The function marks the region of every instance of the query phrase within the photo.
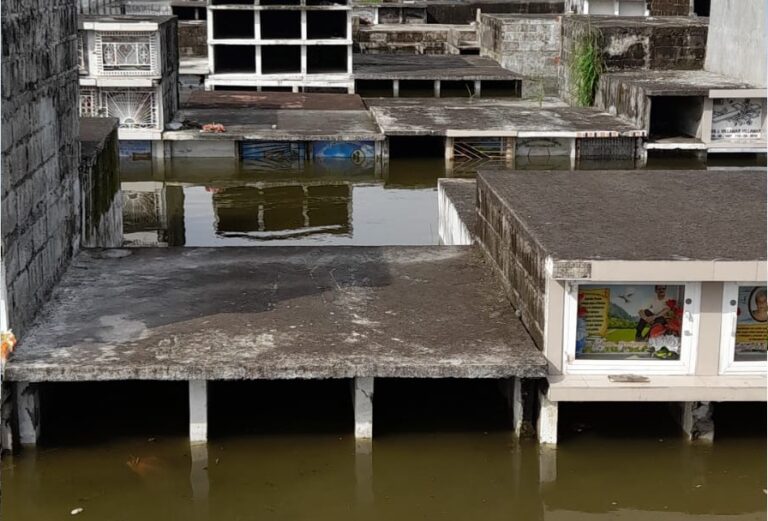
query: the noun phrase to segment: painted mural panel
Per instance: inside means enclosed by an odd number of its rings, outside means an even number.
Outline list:
[[[343,158],[350,159],[355,163],[360,164],[375,157],[375,149],[374,142],[370,141],[316,141],[312,143],[312,158]]]

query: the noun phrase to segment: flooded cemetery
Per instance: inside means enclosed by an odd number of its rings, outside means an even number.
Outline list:
[[[124,0],[3,1],[0,323],[0,518],[12,520],[83,519],[338,519],[735,520],[766,520],[766,398],[768,314],[766,247],[766,5],[759,0]]]

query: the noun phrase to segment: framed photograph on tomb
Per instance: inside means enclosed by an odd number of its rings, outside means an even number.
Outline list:
[[[568,372],[595,373],[622,371],[644,372],[660,374],[687,374],[692,366],[695,334],[698,330],[698,304],[699,286],[694,284],[654,283],[580,284],[567,293],[565,312],[566,329],[565,350],[565,364]]]
[[[764,138],[764,128],[765,98],[715,98],[712,103],[712,116],[711,141],[718,141],[728,140],[733,141],[757,141]]]
[[[764,374],[768,368],[768,289],[764,285],[725,283],[723,294],[720,358],[720,373]]]

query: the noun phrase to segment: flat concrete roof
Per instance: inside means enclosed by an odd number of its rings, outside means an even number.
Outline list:
[[[654,260],[755,261],[766,259],[766,172],[755,169],[711,172],[696,170],[560,171],[481,171],[477,181],[498,196],[508,213],[514,216],[554,261],[605,260],[640,261]]]
[[[388,135],[488,136],[555,137],[597,137],[644,136],[645,132],[616,117],[593,108],[570,107],[561,102],[545,102],[541,104],[537,101],[488,99],[390,98],[366,98],[366,103],[381,129]]]
[[[640,87],[649,96],[708,96],[710,90],[725,89],[751,89],[756,88],[746,83],[715,73],[702,70],[689,71],[685,70],[645,70],[641,71],[608,73],[604,74],[605,79],[611,82],[619,82]]]
[[[78,14],[77,20],[79,29],[94,29],[93,24],[134,24],[149,23],[158,25],[158,26],[174,20],[178,17],[174,15],[98,15]]]
[[[355,376],[485,378],[546,376],[546,362],[515,314],[481,252],[473,247],[268,247],[260,248],[166,248],[86,250],[78,255],[5,368],[7,381],[69,381],[129,379],[291,379],[346,378]]]
[[[183,108],[235,108],[295,110],[352,110],[365,111],[366,107],[361,97],[354,94],[322,93],[263,92],[245,91],[209,91],[197,90],[192,92],[185,103]]]
[[[443,80],[447,81],[474,80],[522,80],[522,76],[503,68],[496,62],[490,59],[477,56],[445,55],[405,55],[383,54],[353,54],[353,74],[355,79],[362,80],[374,79],[379,80]]]
[[[304,110],[282,109],[260,109],[250,110],[239,107],[229,108],[181,108],[173,120],[201,125],[212,123],[219,123],[225,125],[226,133],[203,133],[197,128],[190,128],[190,124],[181,130],[167,130],[163,132],[163,139],[172,140],[260,140],[283,141],[369,141],[384,140],[383,136],[368,110]]]

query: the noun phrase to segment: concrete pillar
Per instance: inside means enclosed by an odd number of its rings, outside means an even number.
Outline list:
[[[165,159],[165,142],[162,140],[151,140],[151,155],[153,160],[161,160]]]
[[[539,415],[537,425],[537,430],[539,443],[545,445],[557,445],[558,411],[558,404],[549,400],[544,393],[539,392]]]
[[[714,440],[714,424],[712,416],[713,407],[711,402],[680,402],[674,404],[676,417],[681,426],[686,438],[690,441],[694,441],[706,443],[712,443]]]
[[[475,80],[474,83],[474,90],[473,95],[477,97],[481,97],[481,81],[479,80]]]
[[[398,96],[399,98],[399,80],[393,80],[392,86],[393,90],[393,97],[397,98]]]
[[[516,149],[516,138],[512,137],[501,138],[504,140],[505,150],[505,166],[508,168],[514,168],[515,163]]]
[[[17,382],[15,388],[16,408],[18,416],[19,440],[22,445],[36,445],[40,435],[40,406],[38,385],[33,383],[25,382]]]
[[[374,377],[355,377],[353,381],[353,401],[354,407],[355,439],[372,439],[373,429],[373,411]]]
[[[13,444],[13,414],[14,410],[13,403],[13,384],[8,382],[3,382],[0,386],[0,452],[13,452],[14,449]]]
[[[522,433],[523,419],[523,404],[521,378],[511,377],[500,381],[501,391],[507,403],[508,412],[515,435],[519,437]]]
[[[440,98],[441,96],[441,81],[439,80],[434,80],[434,97],[436,98]]]
[[[445,143],[445,158],[446,162],[451,162],[454,158],[454,138],[452,137],[446,136],[444,143]]]
[[[190,424],[189,435],[191,444],[203,444],[207,442],[207,433],[208,429],[207,418],[207,381],[203,380],[189,380],[189,408]]]

